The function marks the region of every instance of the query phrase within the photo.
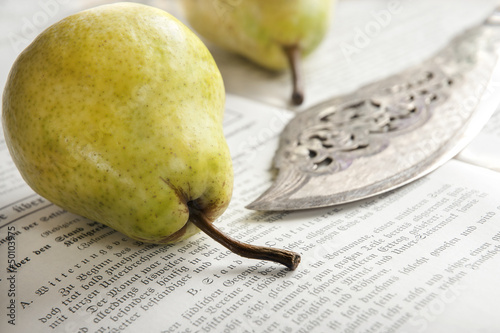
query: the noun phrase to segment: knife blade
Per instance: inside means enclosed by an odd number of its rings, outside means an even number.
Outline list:
[[[281,134],[279,146],[272,164],[278,171],[277,176],[270,188],[245,208],[255,210],[273,211],[286,210],[296,210],[329,206],[346,203],[375,196],[407,184],[428,174],[459,153],[481,130],[500,103],[500,66],[498,62],[500,51],[500,7],[479,26],[469,29],[452,40],[445,48],[429,59],[400,73],[366,86],[352,93],[329,100],[300,113],[289,122]]]

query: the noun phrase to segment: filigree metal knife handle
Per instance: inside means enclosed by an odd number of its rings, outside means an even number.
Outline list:
[[[477,106],[481,96],[488,92],[486,88],[499,57],[500,34],[500,12],[496,11],[483,24],[466,32],[453,40],[447,47],[430,59],[417,66],[397,75],[369,85],[351,94],[330,100],[301,113],[290,122],[282,133],[279,147],[274,160],[274,167],[280,170],[273,186],[247,208],[260,210],[291,210],[327,206],[351,201],[379,194],[405,184],[430,172],[451,158],[462,149],[487,121],[494,110],[478,111]]]

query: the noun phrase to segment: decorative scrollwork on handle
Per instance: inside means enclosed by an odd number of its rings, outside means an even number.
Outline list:
[[[432,113],[433,106],[442,102],[447,98],[449,90],[454,83],[454,78],[449,77],[437,69],[415,73],[412,80],[391,85],[370,93],[369,98],[347,101],[325,107],[316,114],[311,125],[306,127],[297,135],[296,140],[289,145],[285,154],[285,158],[299,165],[302,170],[309,173],[337,172],[346,169],[357,158],[378,153],[388,146],[390,136],[405,132],[423,124],[428,120]]]

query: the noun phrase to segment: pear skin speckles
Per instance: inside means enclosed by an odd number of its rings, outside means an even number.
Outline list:
[[[202,42],[178,20],[156,8],[130,3],[118,3],[97,7],[71,16],[46,29],[18,58],[13,66],[5,87],[3,103],[3,119],[4,131],[11,155],[27,183],[42,196],[69,211],[105,224],[141,241],[162,243],[183,240],[199,230],[191,224],[187,202],[193,199],[205,203],[206,214],[214,219],[224,212],[231,198],[233,177],[230,154],[222,131],[222,119],[225,99],[223,82],[215,62]],[[161,179],[166,179],[187,195],[182,201],[177,192]]]

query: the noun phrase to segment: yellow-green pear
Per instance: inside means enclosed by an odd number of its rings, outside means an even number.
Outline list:
[[[231,198],[233,183],[232,162],[222,127],[225,99],[223,81],[211,54],[197,36],[173,16],[157,8],[131,3],[117,3],[98,7],[69,16],[45,30],[19,55],[10,72],[3,95],[3,124],[6,141],[13,159],[25,180],[36,192],[64,209],[107,225],[137,240],[156,243],[171,243],[185,239],[201,229],[232,250],[245,256],[279,261],[292,268],[298,264],[298,257],[291,252],[249,246],[222,235],[211,223],[226,210]]]
[[[304,98],[300,65],[300,58],[309,54],[318,46],[326,34],[331,18],[332,7],[336,0],[216,0],[212,1],[202,0],[183,0],[184,13],[190,25],[201,35],[218,46],[239,54],[264,67],[273,70],[282,70],[291,67],[294,84],[292,99],[294,104],[301,104]]]

